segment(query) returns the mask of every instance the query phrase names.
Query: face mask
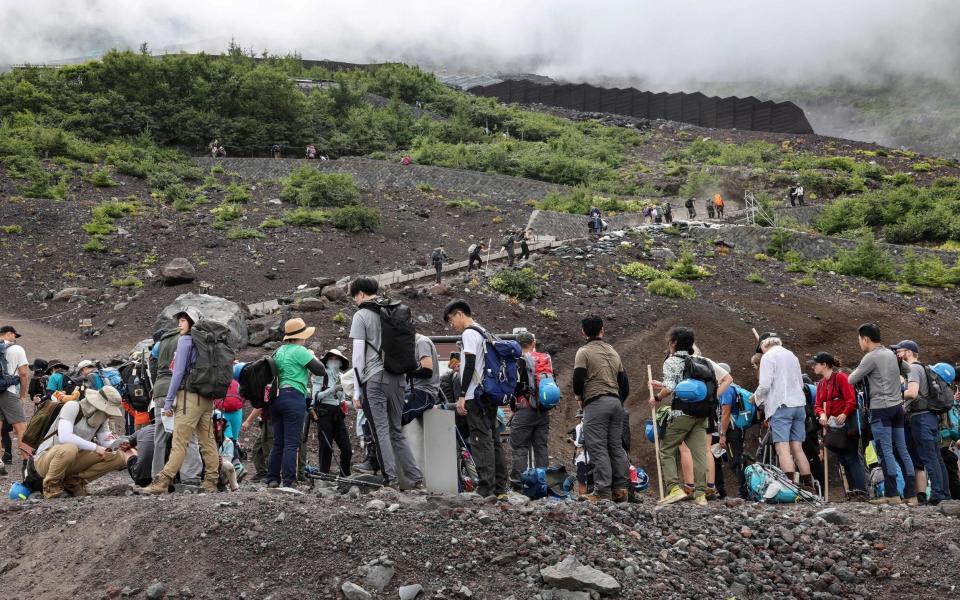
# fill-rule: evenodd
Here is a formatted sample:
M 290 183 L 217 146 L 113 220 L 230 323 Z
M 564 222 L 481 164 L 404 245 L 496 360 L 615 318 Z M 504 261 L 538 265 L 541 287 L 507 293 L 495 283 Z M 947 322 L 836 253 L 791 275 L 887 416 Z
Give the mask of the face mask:
M 337 359 L 329 359 L 327 362 L 327 368 L 331 370 L 339 370 L 341 366 L 341 362 Z

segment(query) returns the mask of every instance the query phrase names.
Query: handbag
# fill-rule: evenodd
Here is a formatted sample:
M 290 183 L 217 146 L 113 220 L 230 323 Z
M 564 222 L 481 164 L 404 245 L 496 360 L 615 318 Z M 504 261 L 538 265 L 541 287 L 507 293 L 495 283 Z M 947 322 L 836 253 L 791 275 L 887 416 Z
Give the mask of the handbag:
M 835 452 L 842 452 L 846 451 L 851 440 L 849 435 L 847 425 L 837 427 L 827 426 L 824 436 L 824 446 L 828 449 Z

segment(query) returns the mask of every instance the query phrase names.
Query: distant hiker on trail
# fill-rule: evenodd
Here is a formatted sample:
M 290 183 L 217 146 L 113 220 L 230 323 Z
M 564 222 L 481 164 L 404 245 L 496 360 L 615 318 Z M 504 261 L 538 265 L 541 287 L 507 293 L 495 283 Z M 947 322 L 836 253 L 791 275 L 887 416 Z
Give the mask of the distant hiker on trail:
M 662 206 L 662 211 L 664 220 L 666 224 L 673 224 L 672 205 L 668 202 L 664 202 Z
M 474 263 L 476 263 L 478 269 L 483 269 L 483 262 L 481 256 L 483 252 L 487 249 L 485 242 L 478 242 L 470 245 L 468 249 L 468 274 L 473 268 Z
M 946 466 L 939 452 L 940 433 L 939 416 L 931 411 L 929 405 L 932 387 L 928 377 L 929 370 L 919 362 L 919 345 L 911 340 L 904 340 L 891 347 L 901 361 L 909 366 L 906 388 L 903 393 L 907 418 L 906 430 L 908 447 L 917 475 L 917 489 L 919 498 L 931 505 L 938 505 L 941 501 L 950 499 L 949 482 Z M 927 478 L 930 485 L 930 496 L 926 496 Z
M 706 206 L 707 213 L 708 219 L 715 219 L 715 206 L 713 201 L 708 197 L 704 202 Z
M 434 249 L 431 254 L 430 260 L 436 272 L 436 283 L 439 284 L 442 282 L 442 276 L 444 263 L 449 257 L 445 252 L 443 246 L 441 246 Z
M 63 497 L 65 493 L 75 497 L 87 495 L 87 484 L 111 472 L 125 469 L 128 457 L 135 455 L 128 443 L 121 443 L 118 451 L 106 449 L 116 439 L 109 429 L 108 419 L 122 416 L 121 395 L 115 388 L 108 386 L 96 391 L 88 388 L 82 400 L 68 402 L 61 408 L 56 420 L 50 427 L 43 442 L 39 444 L 34 456 L 34 467 L 43 480 L 43 494 L 46 499 Z
M 523 360 L 518 363 L 520 371 L 516 406 L 511 424 L 510 441 L 512 452 L 511 482 L 515 488 L 520 485 L 520 476 L 528 467 L 545 468 L 549 466 L 548 443 L 550 424 L 550 411 L 538 404 L 539 384 L 541 377 L 553 377 L 553 365 L 549 354 L 537 351 L 535 335 L 530 332 L 523 332 L 516 337 L 523 353 Z M 533 452 L 533 465 L 527 465 L 531 448 Z
M 191 437 L 196 434 L 204 464 L 204 478 L 201 485 L 206 492 L 216 492 L 220 461 L 212 430 L 213 399 L 188 390 L 186 384 L 199 360 L 199 354 L 191 334 L 192 330 L 203 318 L 197 308 L 189 307 L 176 315 L 180 334 L 175 351 L 171 379 L 163 405 L 161 420 L 174 418 L 170 455 L 161 471 L 144 491 L 151 494 L 166 494 L 185 461 Z
M 859 347 L 865 354 L 857 368 L 848 376 L 849 383 L 856 387 L 866 382 L 871 431 L 884 475 L 884 496 L 870 500 L 871 504 L 881 505 L 885 504 L 898 505 L 905 501 L 912 506 L 917 504 L 914 466 L 907 447 L 905 435 L 905 413 L 901 388 L 901 371 L 895 353 L 881 343 L 881 331 L 876 323 L 866 323 L 857 328 Z M 904 481 L 903 495 L 898 494 L 897 473 L 898 464 Z
M 592 206 L 588 214 L 588 228 L 591 233 L 598 236 L 602 234 L 604 227 L 604 223 L 602 218 L 602 214 L 599 208 Z
M 651 213 L 653 220 L 654 224 L 662 224 L 663 218 L 660 208 L 656 206 L 651 208 Z
M 316 146 L 312 142 L 306 146 L 305 154 L 305 158 L 309 160 L 316 159 L 318 154 Z
M 271 153 L 271 158 L 278 159 L 282 158 L 282 149 L 280 144 L 273 144 L 270 151 Z
M 778 334 L 770 331 L 760 335 L 757 351 L 762 354 L 759 372 L 759 385 L 753 397 L 758 409 L 762 408 L 765 418 L 769 421 L 772 437 L 779 464 L 789 481 L 794 482 L 794 473 L 799 472 L 801 489 L 811 493 L 815 491 L 811 466 L 803 450 L 803 443 L 806 438 L 806 399 L 801 367 L 796 355 L 784 347 Z
M 220 157 L 226 157 L 226 151 L 224 147 L 220 144 L 219 140 L 214 140 L 209 147 L 211 153 L 211 157 L 215 158 Z
M 720 193 L 714 195 L 713 201 L 714 209 L 716 214 L 716 218 L 720 219 L 724 219 L 724 210 L 725 204 L 723 199 Z
M 317 423 L 319 442 L 318 458 L 320 473 L 330 473 L 334 444 L 340 451 L 339 475 L 348 477 L 351 473 L 352 446 L 345 422 L 347 402 L 340 376 L 350 370 L 350 362 L 338 349 L 331 349 L 320 360 L 326 370 L 323 376 L 313 376 L 313 401 L 308 416 L 308 422 L 313 421 Z
M 659 503 L 665 505 L 684 500 L 692 495 L 695 503 L 702 506 L 707 504 L 707 421 L 719 402 L 718 397 L 722 396 L 732 381 L 732 377 L 715 362 L 707 358 L 695 355 L 695 333 L 691 328 L 677 326 L 671 329 L 667 336 L 668 351 L 669 355 L 663 364 L 663 381 L 652 381 L 654 396 L 650 401 L 652 405 L 672 397 L 672 406 L 665 434 L 660 441 L 660 463 L 667 494 Z M 677 470 L 677 456 L 681 442 L 687 446 L 692 456 L 694 481 L 681 483 Z
M 692 197 L 686 200 L 684 205 L 687 209 L 688 213 L 688 218 L 691 220 L 696 219 L 695 199 Z
M 520 259 L 523 261 L 528 260 L 530 256 L 529 242 L 534 240 L 533 229 L 527 228 L 518 236 L 519 242 L 520 240 L 521 254 Z
M 501 249 L 506 250 L 508 261 L 508 267 L 513 267 L 515 254 L 515 238 L 513 232 L 508 231 L 502 240 Z
M 805 193 L 804 188 L 799 182 L 795 190 L 795 194 L 798 206 L 805 206 Z
M 359 308 L 353 317 L 350 333 L 353 343 L 353 363 L 357 383 L 354 393 L 354 408 L 363 410 L 365 418 L 370 422 L 378 461 L 384 473 L 384 485 L 400 489 L 399 475 L 401 471 L 414 489 L 423 487 L 423 475 L 415 460 L 402 428 L 401 422 L 404 405 L 404 374 L 415 367 L 415 340 L 411 322 L 402 318 L 404 306 L 379 295 L 379 282 L 371 277 L 359 277 L 350 283 L 349 294 Z M 398 350 L 399 345 L 406 356 L 391 355 Z M 391 370 L 387 370 L 388 365 L 394 366 Z
M 3 353 L 3 364 L 4 370 L 0 374 L 8 385 L 0 396 L 0 418 L 11 425 L 18 441 L 22 441 L 27 420 L 24 410 L 24 404 L 29 398 L 30 371 L 26 353 L 23 347 L 15 342 L 21 336 L 13 326 L 7 325 L 0 327 L 0 349 Z M 0 471 L 5 472 L 5 468 L 0 464 Z
M 816 397 L 815 414 L 821 427 L 826 431 L 830 429 L 840 429 L 846 437 L 846 446 L 841 448 L 828 446 L 830 437 L 825 436 L 825 444 L 830 452 L 842 466 L 849 488 L 847 495 L 848 500 L 867 500 L 866 478 L 859 452 L 859 434 L 856 421 L 857 417 L 857 405 L 856 392 L 850 384 L 846 373 L 840 370 L 841 364 L 839 360 L 827 352 L 818 352 L 812 359 L 814 371 L 820 378 L 816 385 Z
M 487 331 L 474 321 L 469 304 L 463 300 L 455 300 L 446 305 L 443 315 L 444 321 L 456 332 L 462 335 L 461 383 L 463 387 L 456 401 L 456 411 L 458 415 L 466 417 L 469 428 L 469 443 L 479 477 L 479 481 L 476 490 L 481 497 L 494 496 L 505 499 L 508 485 L 508 474 L 498 429 L 497 407 L 484 397 L 482 388 L 485 354 L 489 349 L 486 340 Z
M 652 208 L 649 206 L 645 206 L 642 211 L 641 215 L 643 220 L 647 224 L 652 224 Z
M 585 499 L 592 502 L 611 499 L 618 503 L 627 502 L 629 494 L 629 461 L 623 446 L 623 428 L 625 424 L 623 405 L 629 394 L 629 381 L 619 355 L 611 345 L 603 341 L 604 331 L 603 320 L 598 316 L 588 316 L 581 321 L 581 329 L 588 342 L 577 351 L 574 363 L 573 390 L 583 410 L 584 422 L 585 447 L 594 468 L 594 491 Z

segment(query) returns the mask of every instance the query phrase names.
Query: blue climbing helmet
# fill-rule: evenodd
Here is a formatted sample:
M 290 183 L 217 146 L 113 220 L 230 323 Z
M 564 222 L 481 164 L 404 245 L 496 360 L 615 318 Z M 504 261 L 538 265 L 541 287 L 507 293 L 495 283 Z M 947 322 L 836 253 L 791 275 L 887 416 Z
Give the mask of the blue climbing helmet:
M 27 500 L 31 493 L 30 489 L 22 483 L 18 482 L 14 482 L 11 487 L 9 493 L 9 498 L 14 501 L 21 500 Z
M 540 382 L 538 398 L 540 408 L 549 409 L 554 407 L 559 403 L 561 395 L 560 390 L 555 381 L 551 378 L 547 377 L 543 377 Z
M 941 362 L 930 367 L 937 375 L 949 385 L 953 384 L 956 378 L 956 369 L 951 365 Z
M 645 470 L 639 467 L 636 467 L 636 480 L 632 483 L 634 483 L 634 488 L 636 492 L 645 492 L 649 487 L 649 477 Z
M 674 391 L 675 396 L 681 400 L 692 403 L 701 402 L 707 398 L 707 387 L 703 381 L 695 379 L 684 379 L 678 383 Z
M 239 382 L 241 372 L 246 365 L 247 364 L 242 362 L 238 362 L 234 364 L 233 371 L 233 378 Z

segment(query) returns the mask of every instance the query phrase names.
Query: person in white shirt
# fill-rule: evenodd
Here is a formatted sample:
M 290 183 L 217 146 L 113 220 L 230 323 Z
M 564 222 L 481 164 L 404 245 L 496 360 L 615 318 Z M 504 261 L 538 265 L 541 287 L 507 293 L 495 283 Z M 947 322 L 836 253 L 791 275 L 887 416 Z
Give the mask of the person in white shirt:
M 87 389 L 82 400 L 67 402 L 34 454 L 34 465 L 38 474 L 43 477 L 43 494 L 45 498 L 57 498 L 65 495 L 82 496 L 87 494 L 86 484 L 113 471 L 125 470 L 128 458 L 135 455 L 128 442 L 122 442 L 116 450 L 107 450 L 116 439 L 109 427 L 109 418 L 123 415 L 120 393 L 113 387 L 107 386 L 99 390 Z
M 757 351 L 762 354 L 759 371 L 759 385 L 752 400 L 763 412 L 770 425 L 772 440 L 777 454 L 780 467 L 792 482 L 795 471 L 799 471 L 801 486 L 807 491 L 814 491 L 810 465 L 803 451 L 803 443 L 805 439 L 806 399 L 803 389 L 802 372 L 798 357 L 782 346 L 782 341 L 776 333 L 768 332 L 760 336 Z
M 7 325 L 0 327 L 0 340 L 2 344 L 0 351 L 3 351 L 6 365 L 6 372 L 2 374 L 10 384 L 0 396 L 0 419 L 10 424 L 18 440 L 22 440 L 27 420 L 23 407 L 29 396 L 30 368 L 25 349 L 15 342 L 21 336 L 13 326 Z M 4 466 L 0 465 L 0 474 L 7 474 Z

